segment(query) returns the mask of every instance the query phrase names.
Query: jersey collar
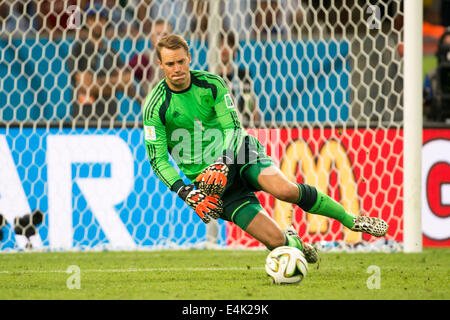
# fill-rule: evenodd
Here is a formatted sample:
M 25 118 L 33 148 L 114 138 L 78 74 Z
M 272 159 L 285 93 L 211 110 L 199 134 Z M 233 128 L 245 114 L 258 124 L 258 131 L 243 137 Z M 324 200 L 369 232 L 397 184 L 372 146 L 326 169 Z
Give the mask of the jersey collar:
M 173 93 L 178 94 L 184 93 L 188 91 L 189 91 L 192 86 L 193 80 L 193 75 L 191 71 L 189 71 L 190 73 L 190 81 L 189 86 L 185 89 L 178 91 L 172 90 L 168 85 L 165 79 L 164 80 L 165 86 L 167 90 Z

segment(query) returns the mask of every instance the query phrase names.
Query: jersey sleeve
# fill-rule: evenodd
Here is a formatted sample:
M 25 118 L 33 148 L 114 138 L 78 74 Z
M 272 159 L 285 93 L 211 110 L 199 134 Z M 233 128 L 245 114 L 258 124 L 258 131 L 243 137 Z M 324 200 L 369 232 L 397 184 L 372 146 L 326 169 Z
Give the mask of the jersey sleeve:
M 165 126 L 164 125 L 159 117 L 159 112 L 157 112 L 158 106 L 150 103 L 153 101 L 150 95 L 146 100 L 143 117 L 145 147 L 148 155 L 151 166 L 157 176 L 167 187 L 173 191 L 178 191 L 180 187 L 184 185 L 183 181 L 178 173 L 169 161 L 169 156 L 167 143 Z
M 222 83 L 217 86 L 217 95 L 214 107 L 220 124 L 224 133 L 223 150 L 223 154 L 231 158 L 235 157 L 240 147 L 245 136 L 245 132 L 240 123 L 236 110 L 234 99 L 227 89 Z

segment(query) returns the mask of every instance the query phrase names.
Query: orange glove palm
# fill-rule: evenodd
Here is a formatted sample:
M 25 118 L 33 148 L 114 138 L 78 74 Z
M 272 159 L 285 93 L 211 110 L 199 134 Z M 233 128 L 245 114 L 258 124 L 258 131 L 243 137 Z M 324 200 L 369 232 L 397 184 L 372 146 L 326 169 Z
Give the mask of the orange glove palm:
M 229 170 L 228 166 L 224 163 L 215 163 L 210 165 L 206 168 L 197 176 L 196 181 L 199 182 L 199 188 L 207 194 L 210 195 L 216 195 L 221 196 L 225 189 L 227 182 L 227 177 Z
M 192 185 L 182 187 L 178 192 L 178 195 L 194 210 L 204 223 L 209 223 L 211 218 L 218 219 L 222 213 L 223 202 L 220 199 L 218 195 L 211 196 L 206 194 L 201 190 L 194 190 Z

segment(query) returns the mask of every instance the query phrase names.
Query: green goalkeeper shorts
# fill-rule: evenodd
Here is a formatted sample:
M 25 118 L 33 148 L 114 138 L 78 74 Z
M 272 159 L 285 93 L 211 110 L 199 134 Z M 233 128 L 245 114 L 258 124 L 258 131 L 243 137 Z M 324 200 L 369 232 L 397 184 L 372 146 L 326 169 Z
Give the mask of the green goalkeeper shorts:
M 233 222 L 245 231 L 249 224 L 257 214 L 263 210 L 259 201 L 254 192 L 263 190 L 258 183 L 257 179 L 260 173 L 263 169 L 274 165 L 273 160 L 266 154 L 266 150 L 255 137 L 248 135 L 245 139 L 237 155 L 233 164 L 229 165 L 230 170 L 228 175 L 227 184 L 222 199 L 224 204 L 223 209 L 222 219 Z

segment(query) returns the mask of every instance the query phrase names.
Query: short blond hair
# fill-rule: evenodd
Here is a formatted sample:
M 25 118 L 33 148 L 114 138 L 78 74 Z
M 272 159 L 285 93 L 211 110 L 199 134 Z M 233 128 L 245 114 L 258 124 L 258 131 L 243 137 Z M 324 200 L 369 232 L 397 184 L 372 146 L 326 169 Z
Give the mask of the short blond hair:
M 157 56 L 160 61 L 161 61 L 161 52 L 162 48 L 166 48 L 171 50 L 175 50 L 181 48 L 185 50 L 188 55 L 189 51 L 189 48 L 187 43 L 185 39 L 182 37 L 178 35 L 174 34 L 169 34 L 164 36 L 160 39 L 156 45 Z

